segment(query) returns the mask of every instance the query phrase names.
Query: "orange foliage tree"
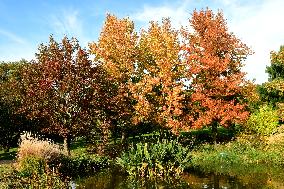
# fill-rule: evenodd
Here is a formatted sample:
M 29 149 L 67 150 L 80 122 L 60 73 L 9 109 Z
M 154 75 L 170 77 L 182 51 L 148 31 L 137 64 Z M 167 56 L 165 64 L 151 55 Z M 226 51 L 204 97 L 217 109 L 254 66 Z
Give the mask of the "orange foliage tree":
M 102 129 L 106 132 L 112 127 L 111 129 L 122 131 L 122 139 L 125 135 L 125 131 L 131 124 L 131 120 L 134 110 L 132 104 L 133 99 L 131 98 L 131 94 L 129 90 L 129 86 L 133 79 L 135 70 L 135 65 L 137 53 L 136 46 L 137 40 L 138 38 L 134 30 L 134 23 L 128 19 L 119 19 L 112 15 L 107 15 L 106 20 L 101 32 L 98 42 L 94 42 L 89 44 L 91 54 L 95 55 L 94 62 L 101 66 L 105 73 L 105 79 L 108 84 L 101 94 L 104 101 L 101 105 L 101 107 L 105 113 L 104 122 L 102 125 Z
M 170 129 L 175 132 L 211 125 L 215 133 L 218 125 L 227 126 L 233 123 L 240 123 L 247 119 L 248 114 L 243 91 L 247 83 L 244 78 L 245 74 L 241 71 L 242 63 L 250 53 L 249 48 L 233 35 L 229 33 L 221 12 L 216 15 L 210 10 L 194 11 L 190 24 L 194 32 L 184 29 L 179 31 L 172 29 L 170 19 L 164 19 L 162 24 L 151 22 L 148 30 L 142 30 L 138 36 L 134 31 L 134 24 L 128 19 L 119 19 L 114 16 L 108 15 L 98 42 L 90 44 L 91 53 L 95 55 L 95 62 L 100 63 L 107 74 L 107 79 L 111 84 L 108 94 L 109 113 L 107 117 L 111 117 L 112 123 L 117 125 L 117 120 L 128 124 L 144 122 L 155 123 Z
M 174 132 L 207 126 L 212 126 L 213 134 L 217 132 L 218 125 L 227 126 L 245 121 L 248 115 L 247 106 L 244 100 L 244 88 L 247 84 L 244 78 L 245 74 L 241 71 L 242 63 L 250 53 L 250 49 L 228 31 L 225 20 L 220 12 L 215 15 L 212 11 L 208 10 L 194 11 L 190 23 L 193 33 L 187 29 L 175 30 L 171 27 L 170 19 L 164 19 L 161 24 L 151 22 L 148 30 L 142 30 L 138 36 L 134 29 L 134 23 L 128 19 L 120 19 L 108 14 L 98 41 L 89 44 L 90 52 L 95 57 L 92 63 L 88 58 L 88 53 L 78 45 L 77 41 L 64 38 L 61 43 L 56 43 L 52 37 L 48 45 L 41 45 L 37 57 L 37 62 L 25 76 L 27 89 L 26 111 L 30 113 L 31 117 L 45 118 L 51 126 L 46 129 L 56 132 L 67 139 L 84 131 L 91 124 L 94 119 L 99 120 L 103 135 L 107 136 L 109 130 L 122 132 L 122 139 L 125 132 L 131 125 L 143 122 L 148 122 L 168 128 Z
M 132 85 L 131 88 L 133 95 L 137 102 L 134 106 L 136 111 L 136 113 L 133 119 L 134 123 L 148 121 L 172 129 L 181 127 L 179 118 L 182 113 L 183 87 L 183 83 L 181 82 L 183 70 L 179 57 L 180 47 L 178 36 L 178 32 L 171 27 L 170 19 L 164 19 L 161 25 L 155 22 L 151 22 L 148 30 L 142 30 L 138 46 L 139 53 L 137 63 L 137 69 L 139 77 L 139 80 Z
M 213 137 L 216 142 L 217 125 L 227 126 L 233 123 L 240 123 L 247 119 L 249 113 L 246 109 L 246 104 L 242 104 L 239 99 L 242 91 L 242 87 L 245 83 L 244 74 L 241 70 L 243 61 L 250 53 L 249 48 L 233 35 L 229 32 L 225 21 L 221 12 L 219 12 L 215 15 L 211 10 L 207 9 L 206 10 L 194 11 L 190 20 L 190 25 L 195 32 L 189 32 L 187 28 L 182 30 L 183 40 L 182 48 L 187 71 L 186 77 L 189 83 L 191 91 L 188 102 L 187 107 L 190 111 L 186 117 L 186 124 L 195 128 L 199 128 L 205 126 L 212 126 Z

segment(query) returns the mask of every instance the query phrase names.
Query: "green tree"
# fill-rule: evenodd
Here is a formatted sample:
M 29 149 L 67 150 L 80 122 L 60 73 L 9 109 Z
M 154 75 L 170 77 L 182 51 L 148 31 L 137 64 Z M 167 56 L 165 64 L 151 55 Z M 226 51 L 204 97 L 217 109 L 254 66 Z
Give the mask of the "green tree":
M 276 109 L 275 111 L 272 107 L 265 105 L 261 107 L 260 108 L 260 109 L 253 113 L 248 120 L 247 125 L 248 129 L 254 132 L 259 135 L 272 135 L 278 125 L 279 118 Z
M 284 79 L 284 46 L 280 46 L 280 48 L 278 52 L 271 51 L 271 65 L 269 66 L 267 66 L 266 71 L 269 75 L 269 81 L 272 81 L 276 79 Z
M 0 138 L 0 144 L 5 150 L 9 150 L 10 147 L 17 144 L 20 133 L 24 128 L 27 122 L 24 115 L 22 115 L 19 111 L 20 106 L 22 101 L 21 88 L 21 83 L 23 71 L 25 67 L 28 63 L 24 60 L 16 62 L 4 62 L 0 63 L 0 132 L 2 135 Z
M 284 121 L 283 113 L 284 111 L 284 46 L 281 46 L 278 52 L 271 52 L 271 65 L 266 67 L 266 71 L 269 75 L 269 81 L 259 86 L 259 93 L 262 100 L 263 101 L 270 104 L 278 110 L 280 118 L 280 120 Z

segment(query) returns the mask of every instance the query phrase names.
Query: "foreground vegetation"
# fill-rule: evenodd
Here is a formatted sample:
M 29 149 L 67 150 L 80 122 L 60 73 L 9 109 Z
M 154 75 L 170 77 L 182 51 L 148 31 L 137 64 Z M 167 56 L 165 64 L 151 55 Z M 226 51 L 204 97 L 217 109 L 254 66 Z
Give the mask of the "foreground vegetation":
M 72 156 L 66 156 L 61 146 L 49 140 L 43 140 L 27 135 L 23 135 L 18 150 L 17 157 L 14 162 L 4 163 L 0 168 L 0 184 L 1 188 L 71 188 L 70 181 L 81 177 L 85 177 L 94 173 L 104 168 L 109 167 L 110 163 L 107 157 L 102 157 L 95 154 L 77 153 Z
M 248 175 L 260 176 L 262 185 L 270 180 L 276 181 L 284 174 L 281 171 L 284 165 L 284 158 L 283 154 L 284 144 L 284 136 L 280 129 L 275 134 L 268 137 L 264 137 L 256 135 L 246 135 L 242 134 L 236 139 L 216 144 L 211 144 L 202 142 L 193 144 L 181 137 L 172 138 L 168 135 L 162 136 L 153 134 L 151 138 L 147 134 L 137 143 L 135 139 L 129 139 L 127 147 L 116 157 L 111 157 L 112 154 L 100 156 L 88 150 L 85 140 L 79 141 L 75 143 L 72 151 L 71 156 L 66 156 L 62 147 L 49 141 L 31 137 L 22 140 L 18 150 L 18 155 L 14 162 L 0 165 L 0 183 L 1 188 L 27 188 L 31 187 L 38 188 L 66 188 L 71 187 L 71 181 L 80 183 L 84 183 L 84 179 L 89 176 L 95 175 L 104 169 L 119 170 L 120 174 L 124 174 L 123 171 L 133 179 L 139 179 L 142 185 L 151 182 L 167 182 L 178 183 L 184 186 L 184 173 L 198 172 L 228 175 L 241 179 L 247 179 Z M 212 133 L 204 131 L 201 138 L 196 132 L 192 132 L 192 137 L 196 137 L 196 140 L 207 138 L 210 139 Z M 113 144 L 108 144 L 113 147 L 120 148 L 121 143 Z M 219 136 L 218 140 L 223 140 L 223 136 Z

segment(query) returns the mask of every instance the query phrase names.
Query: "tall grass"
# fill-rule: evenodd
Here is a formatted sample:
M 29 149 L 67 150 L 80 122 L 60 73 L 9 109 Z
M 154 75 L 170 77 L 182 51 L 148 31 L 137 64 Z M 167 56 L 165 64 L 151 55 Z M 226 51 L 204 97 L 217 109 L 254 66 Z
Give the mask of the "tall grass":
M 36 137 L 32 137 L 31 134 L 28 133 L 21 135 L 21 137 L 18 151 L 17 156 L 17 160 L 20 162 L 27 157 L 36 157 L 41 158 L 46 161 L 51 161 L 55 159 L 59 158 L 64 155 L 63 147 L 57 144 L 56 144 L 52 141 L 47 139 L 45 140 L 41 140 Z

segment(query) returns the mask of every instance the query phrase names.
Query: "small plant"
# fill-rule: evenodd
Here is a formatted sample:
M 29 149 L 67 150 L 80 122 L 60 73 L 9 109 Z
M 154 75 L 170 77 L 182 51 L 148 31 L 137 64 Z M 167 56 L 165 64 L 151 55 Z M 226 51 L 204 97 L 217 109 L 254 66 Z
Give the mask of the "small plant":
M 130 176 L 138 176 L 146 178 L 150 178 L 159 177 L 165 178 L 169 176 L 174 176 L 178 177 L 188 165 L 190 163 L 191 155 L 188 148 L 184 147 L 175 140 L 170 141 L 166 140 L 162 140 L 161 142 L 159 141 L 156 143 L 138 143 L 132 146 L 128 152 L 124 152 L 121 157 L 117 158 L 117 164 L 127 171 Z
M 248 129 L 256 133 L 256 134 L 265 136 L 270 135 L 274 133 L 278 125 L 279 121 L 278 112 L 275 110 L 274 110 L 269 106 L 266 105 L 262 107 L 257 111 L 251 115 L 247 123 L 247 125 Z
M 44 159 L 37 157 L 31 156 L 27 156 L 20 161 L 18 165 L 18 169 L 22 176 L 27 177 L 29 177 L 33 175 L 34 174 L 43 174 L 45 172 L 45 168 L 46 164 L 44 160 Z
M 69 178 L 65 176 L 58 172 L 58 168 L 62 159 L 64 159 L 63 151 L 59 145 L 55 144 L 49 140 L 40 140 L 31 136 L 30 134 L 26 134 L 21 136 L 21 140 L 18 151 L 17 157 L 17 161 L 16 165 L 11 167 L 11 170 L 1 173 L 0 184 L 0 188 L 65 188 L 70 188 L 69 182 Z

